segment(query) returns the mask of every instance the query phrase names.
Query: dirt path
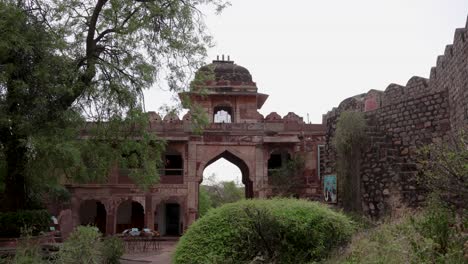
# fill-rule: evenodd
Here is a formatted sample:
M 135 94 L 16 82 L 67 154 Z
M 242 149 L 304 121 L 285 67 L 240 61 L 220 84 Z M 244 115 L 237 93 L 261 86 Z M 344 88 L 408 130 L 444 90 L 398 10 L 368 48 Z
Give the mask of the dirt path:
M 157 252 L 153 253 L 137 254 L 127 254 L 122 257 L 121 264 L 143 264 L 147 263 L 156 264 L 170 264 L 171 262 L 172 255 L 175 249 L 177 241 L 165 241 L 161 243 L 161 250 Z

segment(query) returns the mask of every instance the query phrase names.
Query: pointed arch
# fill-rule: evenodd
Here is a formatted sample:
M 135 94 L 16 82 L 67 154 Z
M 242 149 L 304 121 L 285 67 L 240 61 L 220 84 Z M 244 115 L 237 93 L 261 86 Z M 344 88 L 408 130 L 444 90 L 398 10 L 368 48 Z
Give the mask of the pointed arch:
M 201 172 L 199 175 L 203 175 L 203 170 L 210 165 L 220 159 L 223 158 L 230 162 L 239 168 L 241 172 L 242 176 L 242 182 L 245 186 L 245 198 L 253 198 L 253 184 L 250 178 L 250 172 L 251 170 L 248 164 L 241 158 L 237 155 L 233 154 L 232 151 L 225 149 L 202 165 L 200 166 Z M 204 176 L 201 176 L 199 180 L 200 184 L 202 181 Z

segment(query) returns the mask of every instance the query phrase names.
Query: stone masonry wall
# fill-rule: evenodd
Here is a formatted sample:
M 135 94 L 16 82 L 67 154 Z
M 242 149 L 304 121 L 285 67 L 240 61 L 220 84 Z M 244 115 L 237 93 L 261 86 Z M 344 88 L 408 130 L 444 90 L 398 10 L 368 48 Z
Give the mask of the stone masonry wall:
M 460 130 L 468 128 L 468 27 L 455 30 L 454 44 L 446 47 L 444 55 L 438 57 L 436 66 L 431 69 L 430 78 L 412 77 L 405 86 L 390 84 L 385 91 L 372 90 L 367 93 L 345 99 L 339 106 L 323 116 L 326 127 L 325 166 L 325 174 L 336 174 L 336 153 L 332 145 L 338 117 L 344 111 L 355 111 L 364 112 L 367 124 L 366 134 L 369 140 L 362 155 L 360 175 L 361 182 L 362 206 L 363 210 L 371 216 L 378 217 L 393 209 L 403 203 L 410 206 L 417 206 L 425 198 L 423 192 L 416 183 L 417 170 L 416 165 L 417 159 L 416 150 L 424 145 L 447 140 L 450 133 L 455 133 Z

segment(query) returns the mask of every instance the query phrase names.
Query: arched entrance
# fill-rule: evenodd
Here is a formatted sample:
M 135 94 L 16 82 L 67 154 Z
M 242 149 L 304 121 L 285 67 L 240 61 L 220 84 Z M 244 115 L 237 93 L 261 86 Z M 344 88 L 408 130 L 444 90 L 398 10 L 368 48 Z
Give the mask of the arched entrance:
M 163 201 L 155 207 L 154 224 L 155 229 L 163 236 L 178 236 L 182 234 L 183 230 L 184 221 L 183 216 L 183 209 L 179 200 L 175 199 L 169 199 Z
M 86 200 L 81 203 L 80 208 L 79 214 L 80 220 L 80 225 L 89 225 L 96 226 L 102 234 L 106 234 L 106 217 L 107 215 L 105 207 L 101 202 L 97 200 L 92 199 L 90 200 Z
M 244 186 L 245 199 L 246 198 L 253 198 L 253 194 L 252 181 L 250 180 L 249 169 L 247 164 L 241 159 L 235 155 L 228 151 L 225 151 L 220 154 L 216 156 L 206 163 L 205 167 L 204 167 L 203 171 L 212 164 L 222 159 L 229 162 L 237 167 L 240 171 L 241 177 L 241 181 Z M 203 180 L 203 177 L 200 182 L 200 184 Z
M 117 233 L 120 233 L 127 229 L 132 228 L 136 228 L 140 229 L 140 230 L 144 228 L 144 210 L 143 206 L 139 203 L 135 201 L 128 200 L 121 203 L 117 209 L 116 230 Z

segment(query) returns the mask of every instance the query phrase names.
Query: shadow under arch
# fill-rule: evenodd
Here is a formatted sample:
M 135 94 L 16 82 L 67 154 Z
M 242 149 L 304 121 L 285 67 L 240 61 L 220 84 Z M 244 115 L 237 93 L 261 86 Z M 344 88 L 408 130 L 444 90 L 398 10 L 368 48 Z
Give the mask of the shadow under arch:
M 250 179 L 250 173 L 248 165 L 240 158 L 233 154 L 227 150 L 226 150 L 224 151 L 207 162 L 203 168 L 202 172 L 203 171 L 210 165 L 220 159 L 223 158 L 235 165 L 240 169 L 242 176 L 242 182 L 245 186 L 245 198 L 253 198 L 253 184 L 251 180 Z M 201 183 L 203 179 L 203 177 L 202 177 L 199 183 Z
M 143 205 L 139 202 L 134 200 L 129 199 L 123 201 L 117 206 L 116 217 L 116 233 L 120 233 L 127 229 L 133 228 L 137 228 L 140 230 L 144 228 L 144 222 L 145 214 Z
M 102 234 L 106 234 L 106 227 L 107 213 L 106 209 L 104 205 L 100 200 L 94 199 L 88 199 L 82 201 L 80 205 L 79 214 L 80 225 L 89 225 L 96 226 Z

